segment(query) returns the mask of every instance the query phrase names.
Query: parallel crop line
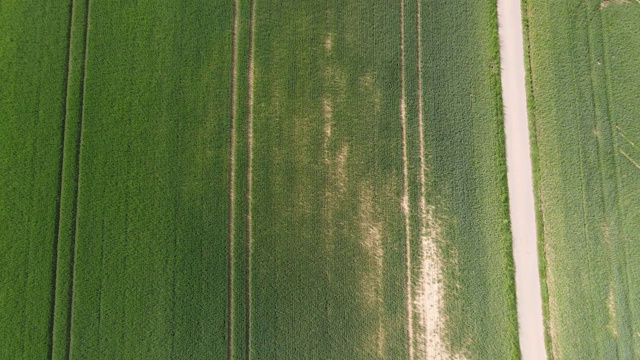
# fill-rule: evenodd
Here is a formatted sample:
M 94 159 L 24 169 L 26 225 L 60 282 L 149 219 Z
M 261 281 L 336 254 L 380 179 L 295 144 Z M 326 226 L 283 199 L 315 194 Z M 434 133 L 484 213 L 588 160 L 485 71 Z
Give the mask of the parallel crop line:
M 598 147 L 598 153 L 599 157 L 598 168 L 601 184 L 601 196 L 606 199 L 605 184 L 605 180 L 602 163 L 603 145 L 601 141 L 600 136 L 596 136 Z M 594 72 L 593 64 L 596 60 L 594 55 L 590 26 L 586 26 L 587 32 L 588 47 L 591 63 L 591 72 Z M 596 86 L 593 74 L 591 74 L 590 79 L 591 90 L 591 95 L 594 111 L 594 119 L 597 119 L 596 100 Z M 609 106 L 609 98 L 605 83 L 606 121 L 609 123 L 610 133 L 613 142 L 613 131 L 611 127 L 612 118 Z M 630 303 L 628 293 L 628 273 L 624 273 L 625 281 L 627 285 L 627 291 L 622 294 L 627 308 L 631 313 L 632 309 Z M 612 258 L 610 259 L 612 276 L 616 272 L 615 259 L 617 258 L 612 250 L 613 246 L 609 243 L 609 248 Z M 603 199 L 603 203 L 605 222 L 609 220 L 610 216 L 607 212 L 606 202 Z M 640 166 L 629 156 L 620 149 L 620 152 L 639 168 Z M 602 18 L 599 10 L 595 10 L 600 21 L 600 30 L 603 34 L 602 23 Z M 616 350 L 619 352 L 623 344 L 616 340 Z M 626 256 L 626 248 L 625 250 L 624 269 L 628 272 Z M 616 212 L 620 215 L 619 204 L 616 197 Z M 633 331 L 632 324 L 628 324 L 629 331 L 632 335 Z M 602 40 L 603 51 L 604 53 L 605 40 L 603 35 Z M 604 74 L 606 83 L 607 70 L 605 66 Z M 589 14 L 589 8 L 585 9 L 587 17 Z M 590 23 L 596 15 L 594 15 L 589 20 Z M 616 157 L 614 153 L 613 159 L 615 163 Z M 618 190 L 616 185 L 615 190 L 617 195 Z M 603 62 L 607 58 L 603 55 Z M 614 326 L 618 326 L 618 320 Z M 635 336 L 631 335 L 632 340 Z
M 626 140 L 631 142 L 634 147 L 637 148 L 635 144 L 626 138 L 622 132 L 618 124 L 611 115 L 611 83 L 609 75 L 609 66 L 606 36 L 607 32 L 604 31 L 602 13 L 599 11 L 600 21 L 600 28 L 603 35 L 603 62 L 605 65 L 604 77 L 605 75 L 605 95 L 607 103 L 607 112 L 610 120 L 621 133 Z M 620 198 L 621 194 L 620 190 L 622 187 L 619 164 L 617 156 L 613 156 L 614 165 L 616 170 L 615 174 L 616 178 L 615 184 L 616 200 L 616 209 L 619 216 L 623 213 L 622 209 L 620 207 L 621 200 Z M 627 304 L 632 320 L 635 314 L 634 307 L 630 305 L 628 290 L 630 289 L 630 278 L 632 278 L 628 264 L 629 264 L 629 255 L 626 246 L 623 246 L 625 258 L 624 256 L 626 274 L 627 292 L 626 296 L 627 300 Z M 613 131 L 613 127 L 611 125 L 610 127 L 612 143 L 614 148 L 620 148 Z M 633 334 L 631 338 L 631 348 L 635 348 L 636 338 Z M 623 237 L 625 232 L 622 226 L 621 230 Z M 633 323 L 629 324 L 633 333 Z M 640 168 L 640 164 L 635 164 L 637 168 Z
M 238 18 L 238 0 L 234 0 L 233 7 L 233 18 L 231 60 L 231 73 L 230 86 L 231 90 L 230 105 L 230 121 L 229 178 L 229 188 L 228 209 L 229 213 L 228 224 L 228 230 L 227 289 L 227 360 L 233 359 L 233 339 L 232 341 L 233 327 L 233 261 L 234 232 L 235 192 L 235 163 L 236 149 L 235 144 L 236 116 L 237 114 L 235 106 L 237 93 L 237 65 L 236 65 L 238 53 L 237 42 Z
M 586 182 L 583 162 L 584 158 L 582 147 L 583 146 L 581 138 L 580 121 L 577 115 L 574 123 L 577 142 L 579 166 L 580 170 L 579 172 L 581 199 L 581 213 L 583 229 L 583 236 L 582 236 L 584 244 L 587 264 L 587 269 L 592 269 L 592 262 L 589 253 L 588 239 L 589 237 L 588 223 L 586 211 L 587 207 L 586 190 Z M 573 86 L 575 95 L 579 93 L 577 83 L 575 64 L 572 64 L 571 69 Z M 574 105 L 575 109 L 579 109 L 577 95 L 574 99 Z M 600 355 L 602 352 L 598 343 L 597 351 Z M 595 338 L 596 336 L 595 329 L 591 329 Z M 573 41 L 576 42 L 575 35 Z M 573 112 L 576 115 L 577 110 Z M 592 308 L 596 307 L 591 304 Z
M 592 114 L 595 124 L 596 129 L 600 128 L 598 120 L 598 100 L 596 97 L 595 71 L 593 64 L 596 60 L 594 52 L 594 48 L 591 36 L 590 22 L 594 19 L 589 17 L 589 9 L 587 5 L 585 16 L 588 18 L 588 23 L 585 27 L 587 36 L 588 54 L 588 58 L 590 62 L 589 76 L 590 94 L 592 109 Z M 596 150 L 598 158 L 598 164 L 597 169 L 600 182 L 600 194 L 602 197 L 602 203 L 601 205 L 605 224 L 608 224 L 610 220 L 610 215 L 607 210 L 607 206 L 605 186 L 606 179 L 603 175 L 603 145 L 600 136 L 595 136 L 597 145 Z M 616 264 L 613 244 L 608 244 L 609 260 L 610 265 L 609 274 L 610 279 L 616 272 Z M 616 352 L 620 353 L 620 343 L 616 340 Z M 615 297 L 615 288 L 609 286 Z M 610 121 L 610 115 L 608 112 L 606 121 Z M 611 319 L 616 322 L 614 326 L 618 327 L 617 320 Z
M 252 206 L 251 202 L 252 194 L 252 174 L 253 152 L 253 114 L 254 92 L 254 42 L 255 20 L 255 0 L 250 0 L 249 29 L 249 48 L 248 91 L 247 131 L 247 145 L 248 149 L 247 164 L 247 192 L 246 196 L 247 204 L 247 213 L 246 217 L 247 221 L 246 227 L 247 239 L 247 277 L 245 287 L 246 305 L 246 359 L 249 360 L 251 353 L 251 293 L 250 295 L 251 285 L 252 235 Z
M 443 354 L 439 354 L 443 349 L 437 335 L 437 315 L 434 316 L 434 311 L 439 311 L 439 294 L 433 289 L 424 289 L 437 282 L 439 270 L 435 265 L 437 258 L 434 232 L 432 215 L 430 220 L 430 215 L 427 210 L 426 197 L 426 170 L 424 128 L 424 119 L 422 97 L 422 49 L 421 28 L 422 24 L 421 9 L 421 0 L 417 0 L 416 4 L 417 62 L 417 91 L 419 146 L 420 170 L 420 225 L 419 234 L 422 257 L 420 281 L 420 291 L 422 292 L 419 296 L 420 321 L 422 322 L 423 340 L 423 353 L 419 353 L 427 359 L 434 359 Z M 427 259 L 430 255 L 433 259 Z
M 76 239 L 78 227 L 77 220 L 78 201 L 79 197 L 80 174 L 82 139 L 82 132 L 84 116 L 84 103 L 86 71 L 88 43 L 89 21 L 90 8 L 91 0 L 86 0 L 86 7 L 84 17 L 85 21 L 84 36 L 83 61 L 81 69 L 81 78 L 79 100 L 79 113 L 76 156 L 76 174 L 75 181 L 76 187 L 73 212 L 73 221 L 72 228 L 74 229 L 71 237 L 70 246 L 72 250 L 70 260 L 70 279 L 69 294 L 70 298 L 68 311 L 67 315 L 68 319 L 67 348 L 67 358 L 71 358 L 71 354 L 73 319 L 74 292 L 75 259 L 76 255 Z
M 425 149 L 423 129 L 424 129 L 423 118 L 422 87 L 422 59 L 421 28 L 421 0 L 417 0 L 417 5 L 417 77 L 417 92 L 418 120 L 419 142 L 420 168 L 420 181 L 421 185 L 420 208 L 423 219 L 422 228 L 426 227 L 425 219 L 426 217 L 426 180 L 425 173 L 426 169 L 425 158 Z
M 69 1 L 69 9 L 68 11 L 69 19 L 67 31 L 67 42 L 68 40 L 66 59 L 66 75 L 63 81 L 63 92 L 62 121 L 60 135 L 61 153 L 60 164 L 58 172 L 58 188 L 56 204 L 57 211 L 55 215 L 55 221 L 53 245 L 54 252 L 52 260 L 51 275 L 51 285 L 50 306 L 49 323 L 50 345 L 49 343 L 47 358 L 51 359 L 53 355 L 54 339 L 55 309 L 57 286 L 57 276 L 59 245 L 59 238 L 62 198 L 64 160 L 65 148 L 65 134 L 67 130 L 67 118 L 68 86 L 70 74 L 71 33 L 73 18 L 73 0 Z
M 582 142 L 580 136 L 580 122 L 576 116 L 574 123 L 576 137 L 577 141 L 579 169 L 581 204 L 582 232 L 582 239 L 584 243 L 584 247 L 587 265 L 587 269 L 592 269 L 591 263 L 592 263 L 589 253 L 588 238 L 589 237 L 588 224 L 586 212 L 586 188 L 583 160 Z M 577 83 L 576 68 L 575 64 L 572 64 L 571 69 L 571 81 L 573 85 L 574 94 L 579 94 Z M 577 111 L 580 107 L 578 103 L 577 96 L 573 96 L 574 109 L 573 114 L 577 116 Z M 575 33 L 572 33 L 572 39 L 574 43 L 578 43 L 575 37 Z M 594 337 L 596 337 L 595 329 L 590 329 Z M 601 355 L 601 350 L 598 343 L 597 351 Z M 592 303 L 590 307 L 595 308 Z M 580 7 L 576 7 L 577 10 Z
M 402 210 L 404 216 L 405 238 L 406 266 L 406 286 L 407 300 L 406 298 L 408 349 L 408 358 L 412 360 L 414 356 L 413 343 L 413 320 L 412 293 L 411 262 L 411 250 L 410 241 L 411 237 L 410 228 L 410 218 L 408 187 L 408 166 L 407 143 L 407 127 L 406 108 L 405 85 L 404 70 L 405 72 L 404 45 L 405 36 L 404 31 L 404 0 L 399 0 L 400 10 L 400 57 L 399 61 L 401 97 L 400 98 L 400 115 L 402 138 L 402 152 L 403 192 L 401 204 Z
M 418 120 L 419 144 L 420 172 L 420 213 L 421 217 L 419 233 L 424 254 L 424 248 L 425 244 L 422 244 L 422 239 L 426 238 L 427 224 L 426 193 L 426 179 L 425 174 L 426 170 L 425 157 L 424 131 L 423 116 L 422 91 L 422 62 L 421 25 L 421 0 L 417 0 L 416 5 L 417 19 L 416 23 L 417 39 L 417 97 L 418 112 L 417 114 Z M 424 327 L 425 345 L 424 355 L 428 357 L 429 353 L 428 344 L 429 329 L 426 328 L 429 324 L 425 322 Z M 421 266 L 425 269 L 424 259 L 423 257 Z M 422 278 L 421 281 L 427 281 Z M 429 309 L 424 310 L 429 312 Z M 420 306 L 424 306 L 422 303 Z

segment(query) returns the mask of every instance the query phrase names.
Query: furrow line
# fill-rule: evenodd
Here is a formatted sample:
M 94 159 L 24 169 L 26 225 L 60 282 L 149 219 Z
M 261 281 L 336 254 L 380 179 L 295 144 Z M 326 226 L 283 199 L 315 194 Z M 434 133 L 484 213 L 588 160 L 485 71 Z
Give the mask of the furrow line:
M 592 64 L 596 61 L 591 34 L 590 24 L 594 17 L 590 13 L 590 6 L 585 2 L 585 17 L 587 20 L 587 24 L 585 27 L 587 42 L 588 59 L 590 60 L 589 75 L 590 99 L 592 108 L 591 111 L 595 124 L 595 128 L 599 130 L 598 117 L 599 106 L 596 97 L 595 70 Z M 595 137 L 597 146 L 596 151 L 598 159 L 598 164 L 597 168 L 600 182 L 600 194 L 602 197 L 602 210 L 605 224 L 610 221 L 610 217 L 607 211 L 607 207 L 605 185 L 605 179 L 603 175 L 603 145 L 600 136 L 596 135 Z M 610 276 L 614 275 L 616 266 L 614 260 L 613 247 L 610 243 L 608 247 L 610 259 Z M 619 351 L 620 344 L 616 340 L 616 351 Z M 611 118 L 608 113 L 606 122 Z
M 428 239 L 427 234 L 427 225 L 428 227 L 426 200 L 426 171 L 423 116 L 422 89 L 422 58 L 421 27 L 421 0 L 416 0 L 416 7 L 417 57 L 417 102 L 418 110 L 417 115 L 418 119 L 420 174 L 420 224 L 419 235 L 422 249 L 421 278 L 421 295 L 417 298 L 423 303 L 420 304 L 422 312 L 420 316 L 424 333 L 424 347 L 423 351 L 426 359 L 429 358 L 430 333 L 434 330 L 434 324 L 430 324 L 428 312 L 438 308 L 426 303 L 435 300 L 429 298 L 429 294 L 426 288 L 431 282 L 426 279 L 429 275 L 426 270 L 435 270 L 427 268 L 426 263 L 428 255 L 426 249 Z
M 228 232 L 227 285 L 227 360 L 233 359 L 233 308 L 233 274 L 234 276 L 233 265 L 234 229 L 235 195 L 235 165 L 236 148 L 235 144 L 236 118 L 237 113 L 235 108 L 237 92 L 237 65 L 236 65 L 238 53 L 237 42 L 238 20 L 238 0 L 234 0 L 233 5 L 233 21 L 231 51 L 231 73 L 230 86 L 231 90 L 230 103 L 230 116 L 229 179 L 228 209 L 229 213 L 228 222 Z
M 401 206 L 404 217 L 405 237 L 406 269 L 406 291 L 407 297 L 406 301 L 407 321 L 407 336 L 408 356 L 409 360 L 413 360 L 414 356 L 413 341 L 413 329 L 412 280 L 411 273 L 412 269 L 411 262 L 411 248 L 410 241 L 411 237 L 410 226 L 410 216 L 408 186 L 408 166 L 407 143 L 407 129 L 406 106 L 405 83 L 404 70 L 405 72 L 404 43 L 405 38 L 404 29 L 404 0 L 399 0 L 400 10 L 400 57 L 399 62 L 401 95 L 400 98 L 400 116 L 402 139 L 402 154 L 403 192 Z
M 423 114 L 422 91 L 422 62 L 421 25 L 421 0 L 416 1 L 417 10 L 417 77 L 417 101 L 418 111 L 417 115 L 418 119 L 419 143 L 420 173 L 420 185 L 421 183 L 420 196 L 421 226 L 420 232 L 421 236 L 426 232 L 426 174 L 425 176 L 426 169 L 425 154 L 424 133 Z
M 55 222 L 53 244 L 53 252 L 51 271 L 51 285 L 50 304 L 49 325 L 50 343 L 48 348 L 47 359 L 52 359 L 53 355 L 54 341 L 55 307 L 56 302 L 57 286 L 58 257 L 60 252 L 59 247 L 60 224 L 62 201 L 64 159 L 65 155 L 65 134 L 67 131 L 67 116 L 68 88 L 70 72 L 71 48 L 71 32 L 73 20 L 73 0 L 70 0 L 68 14 L 69 18 L 67 30 L 67 42 L 68 40 L 66 59 L 66 75 L 63 81 L 63 88 L 62 121 L 60 135 L 61 152 L 60 165 L 58 171 L 58 187 L 56 205 L 57 211 L 55 215 Z
M 246 246 L 247 258 L 247 277 L 245 287 L 246 305 L 246 359 L 250 360 L 251 352 L 251 285 L 252 277 L 251 271 L 252 249 L 252 176 L 253 152 L 253 115 L 254 93 L 254 42 L 255 20 L 255 0 L 250 0 L 249 29 L 249 40 L 248 83 L 248 90 L 247 131 L 247 146 L 248 150 L 247 163 L 247 192 L 246 196 L 247 204 L 246 226 L 247 242 Z
M 421 346 L 419 357 L 427 359 L 435 359 L 448 356 L 441 338 L 440 330 L 440 312 L 442 308 L 443 291 L 439 283 L 441 272 L 436 241 L 439 229 L 432 206 L 428 207 L 426 201 L 426 189 L 427 185 L 426 174 L 427 169 L 425 155 L 424 124 L 424 115 L 422 95 L 422 43 L 421 35 L 422 17 L 421 13 L 422 9 L 420 0 L 416 2 L 417 64 L 417 93 L 419 145 L 420 177 L 420 224 L 419 235 L 421 250 L 421 258 L 418 296 L 416 305 L 421 325 L 422 337 L 418 342 Z
M 587 200 L 586 181 L 584 167 L 584 158 L 583 143 L 580 136 L 581 132 L 580 130 L 581 120 L 576 118 L 574 122 L 578 151 L 579 171 L 581 202 L 581 213 L 583 228 L 583 235 L 585 254 L 587 265 L 586 269 L 593 269 L 591 257 L 588 249 L 589 233 L 587 215 Z M 576 65 L 572 63 L 571 66 L 571 77 L 575 95 L 580 93 L 578 83 L 577 85 Z M 580 109 L 580 107 L 577 96 L 573 97 L 574 109 Z M 602 352 L 601 343 L 597 342 L 597 350 L 600 358 Z M 578 43 L 577 41 L 575 32 L 571 32 L 573 43 Z M 597 337 L 596 330 L 592 328 L 590 331 L 593 332 L 594 339 Z M 592 297 L 590 307 L 595 308 Z M 580 3 L 575 9 L 577 11 L 580 7 Z M 574 54 L 573 52 L 574 58 L 580 58 Z
M 69 294 L 70 298 L 67 316 L 68 316 L 67 353 L 67 359 L 71 358 L 73 326 L 73 307 L 75 300 L 74 293 L 75 289 L 74 278 L 75 272 L 76 240 L 78 229 L 77 219 L 80 182 L 81 164 L 82 133 L 84 117 L 84 103 L 86 79 L 86 71 L 88 47 L 89 22 L 91 1 L 86 0 L 86 4 L 84 18 L 85 23 L 84 32 L 84 37 L 83 60 L 81 68 L 78 118 L 78 126 L 76 154 L 76 168 L 75 180 L 76 187 L 73 211 L 73 221 L 72 226 L 73 232 L 70 240 L 70 247 L 72 250 L 70 260 L 70 279 Z

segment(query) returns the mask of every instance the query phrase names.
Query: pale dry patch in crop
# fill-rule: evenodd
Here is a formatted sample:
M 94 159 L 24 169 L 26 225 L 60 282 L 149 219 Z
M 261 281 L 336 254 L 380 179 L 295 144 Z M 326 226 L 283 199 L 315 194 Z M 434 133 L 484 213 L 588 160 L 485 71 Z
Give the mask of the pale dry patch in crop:
M 331 139 L 332 131 L 332 123 L 330 122 L 326 122 L 323 126 L 324 137 L 323 138 L 323 161 L 326 165 L 330 165 L 331 162 L 330 157 L 330 151 L 329 147 Z
M 323 100 L 323 104 L 322 108 L 323 112 L 323 119 L 327 122 L 331 122 L 332 118 L 333 110 L 332 103 L 330 98 L 324 98 Z M 330 132 L 329 135 L 330 137 Z
M 436 207 L 426 203 L 427 172 L 424 137 L 424 125 L 422 96 L 421 23 L 421 7 L 418 1 L 417 8 L 418 57 L 417 61 L 418 79 L 417 97 L 418 101 L 418 119 L 420 174 L 420 215 L 421 219 L 419 232 L 420 248 L 419 277 L 417 281 L 416 297 L 412 306 L 412 316 L 417 315 L 416 331 L 418 334 L 415 351 L 420 359 L 436 360 L 443 359 L 463 360 L 467 357 L 463 354 L 468 344 L 463 345 L 463 351 L 459 353 L 453 353 L 444 338 L 446 331 L 444 326 L 445 320 L 444 309 L 443 256 L 437 244 L 442 240 L 442 230 L 441 225 L 436 216 Z M 457 253 L 453 253 L 448 257 L 453 263 L 448 265 L 458 269 Z M 401 112 L 406 116 L 405 102 L 403 98 Z
M 383 257 L 382 238 L 381 231 L 382 223 L 376 219 L 373 203 L 373 191 L 368 187 L 364 187 L 360 189 L 359 200 L 359 214 L 358 214 L 360 233 L 360 244 L 367 255 L 367 261 L 369 272 L 376 281 L 381 279 L 379 275 L 382 275 Z M 381 301 L 379 287 L 379 283 L 374 286 L 363 289 L 367 295 L 367 304 L 373 304 Z
M 465 343 L 461 352 L 453 353 L 449 345 L 445 340 L 446 331 L 444 310 L 445 306 L 444 295 L 443 256 L 438 245 L 442 240 L 443 234 L 441 224 L 436 214 L 436 206 L 427 203 L 426 199 L 427 177 L 427 170 L 425 149 L 422 98 L 421 37 L 420 33 L 421 25 L 421 9 L 419 1 L 417 5 L 418 57 L 417 61 L 418 79 L 418 87 L 417 91 L 418 105 L 419 156 L 420 164 L 420 196 L 419 207 L 421 219 L 419 233 L 420 245 L 419 276 L 416 282 L 416 294 L 410 309 L 410 317 L 417 316 L 416 332 L 412 328 L 410 334 L 417 333 L 416 338 L 410 340 L 417 344 L 413 351 L 417 358 L 431 360 L 462 360 L 468 357 L 464 355 L 471 340 Z M 403 121 L 403 160 L 406 165 L 406 102 L 403 88 L 400 110 Z M 454 249 L 448 256 L 449 260 L 448 267 L 458 270 L 458 256 Z M 406 191 L 403 196 L 403 209 L 408 215 L 408 198 Z M 403 174 L 406 185 L 407 173 L 405 164 Z M 405 47 L 402 40 L 401 48 Z M 460 288 L 457 283 L 455 289 Z
M 347 172 L 346 165 L 348 160 L 349 148 L 348 143 L 343 143 L 338 151 L 334 155 L 330 148 L 332 129 L 332 123 L 327 121 L 324 125 L 323 153 L 324 151 L 323 161 L 328 168 L 328 183 L 329 187 L 328 192 L 328 197 L 331 198 L 337 195 L 341 195 L 346 192 L 347 178 Z
M 617 320 L 615 300 L 614 291 L 612 286 L 610 283 L 609 288 L 609 293 L 607 303 L 608 313 L 609 317 L 609 321 L 607 327 L 611 333 L 614 337 L 618 337 L 617 327 L 616 326 Z M 605 224 L 603 224 L 602 227 L 603 238 L 605 243 L 610 247 L 611 245 L 611 241 L 609 227 Z
M 325 51 L 330 54 L 333 48 L 333 35 L 332 33 L 328 33 L 325 37 L 324 44 Z
M 611 286 L 609 288 L 609 292 L 607 304 L 609 316 L 609 320 L 608 327 L 614 337 L 618 337 L 618 333 L 616 328 L 617 318 L 617 314 L 616 309 L 614 292 Z
M 327 146 L 324 146 L 328 149 L 328 143 L 329 143 L 332 133 L 333 128 L 333 124 L 331 122 L 327 122 L 323 125 L 323 129 L 325 136 L 325 143 Z
M 412 310 L 417 319 L 416 330 L 416 347 L 415 351 L 417 358 L 432 360 L 459 360 L 466 359 L 465 350 L 453 354 L 445 337 L 446 333 L 444 309 L 445 305 L 444 297 L 443 256 L 438 246 L 443 240 L 441 223 L 437 217 L 435 206 L 425 204 L 421 219 L 425 225 L 421 227 L 420 236 L 420 250 L 419 277 L 416 282 L 416 295 L 412 305 Z M 457 259 L 453 262 L 458 264 Z
M 559 354 L 556 346 L 557 332 L 553 321 L 556 317 L 557 311 L 557 306 L 554 299 L 555 287 L 553 274 L 554 270 L 553 266 L 556 262 L 552 259 L 553 253 L 549 239 L 553 239 L 553 232 L 547 219 L 548 214 L 544 207 L 547 202 L 544 189 L 547 187 L 545 177 L 542 175 L 538 188 L 538 195 L 539 199 L 538 204 L 540 208 L 542 234 L 541 239 L 543 252 L 539 255 L 545 258 L 543 261 L 547 264 L 544 278 L 540 279 L 546 284 L 547 290 L 547 306 L 548 314 L 544 320 L 545 329 L 550 341 L 549 344 L 551 355 L 550 359 L 560 359 Z
M 322 102 L 322 116 L 324 121 L 323 128 L 323 160 L 326 165 L 330 164 L 329 146 L 330 146 L 333 129 L 332 116 L 333 112 L 331 100 L 329 97 L 325 97 Z
M 348 144 L 344 143 L 334 159 L 334 172 L 335 186 L 340 194 L 344 194 L 346 192 L 347 176 L 346 166 L 348 157 L 349 149 Z
M 408 234 L 408 226 L 409 206 L 408 183 L 408 158 L 407 154 L 406 133 L 406 102 L 403 95 L 400 104 L 400 111 L 402 131 L 402 144 L 403 172 L 403 193 L 401 201 L 401 208 L 405 216 L 407 224 L 406 228 Z
M 557 307 L 554 300 L 553 302 L 550 294 L 549 297 L 549 313 L 550 313 L 547 325 L 548 326 L 548 330 L 550 341 L 550 349 L 553 359 L 559 359 L 561 354 L 559 350 L 556 345 L 557 343 L 557 331 L 553 320 L 557 311 Z
M 554 359 L 559 359 L 560 355 L 559 351 L 556 346 L 557 333 L 555 327 L 554 323 L 550 320 L 548 323 L 548 328 L 550 340 L 550 345 L 552 357 Z
M 407 277 L 406 283 L 407 301 L 406 307 L 407 312 L 408 346 L 409 359 L 414 359 L 414 349 L 413 344 L 415 340 L 414 334 L 413 313 L 414 313 L 412 301 L 413 293 L 413 288 L 411 252 L 411 239 L 410 214 L 408 184 L 408 167 L 407 144 L 407 134 L 406 129 L 407 125 L 406 112 L 406 103 L 403 89 L 400 104 L 400 112 L 402 136 L 402 154 L 403 192 L 400 204 L 404 219 L 405 245 Z
M 379 218 L 374 205 L 372 188 L 365 184 L 359 188 L 359 197 L 358 216 L 360 236 L 360 245 L 366 257 L 362 269 L 360 283 L 363 306 L 366 314 L 372 316 L 377 322 L 377 327 L 372 327 L 366 336 L 367 340 L 364 346 L 368 349 L 367 353 L 376 354 L 377 359 L 384 359 L 384 344 L 385 334 L 383 320 L 383 307 L 384 309 L 382 290 L 384 251 L 382 244 L 383 223 Z
M 543 226 L 543 238 L 545 241 L 543 245 L 545 250 L 546 261 L 548 265 L 546 269 L 546 276 L 545 280 L 547 285 L 548 307 L 548 311 L 549 313 L 547 321 L 548 333 L 550 340 L 550 350 L 552 355 L 551 359 L 560 359 L 562 355 L 556 345 L 557 343 L 558 333 L 554 321 L 558 316 L 560 310 L 555 300 L 556 289 L 553 265 L 557 263 L 553 258 L 553 253 L 550 244 L 545 240 L 553 238 L 551 232 L 546 226 Z M 545 202 L 541 194 L 540 198 L 541 210 L 543 217 L 543 224 L 548 224 L 544 222 L 545 212 L 543 206 Z

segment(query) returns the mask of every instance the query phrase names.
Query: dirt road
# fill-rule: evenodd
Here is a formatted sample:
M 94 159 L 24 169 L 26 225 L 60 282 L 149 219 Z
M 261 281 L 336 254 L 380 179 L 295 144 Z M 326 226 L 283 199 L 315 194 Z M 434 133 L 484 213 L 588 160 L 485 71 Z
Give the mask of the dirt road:
M 498 17 L 502 74 L 502 84 L 505 120 L 508 179 L 515 273 L 519 338 L 523 360 L 547 359 L 545 348 L 537 246 L 537 242 L 529 135 L 526 98 L 523 43 L 520 0 L 498 0 Z

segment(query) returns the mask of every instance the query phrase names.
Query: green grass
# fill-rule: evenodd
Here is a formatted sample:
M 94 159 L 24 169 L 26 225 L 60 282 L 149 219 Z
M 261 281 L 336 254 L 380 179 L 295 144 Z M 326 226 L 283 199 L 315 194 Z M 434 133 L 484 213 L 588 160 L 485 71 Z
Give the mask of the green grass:
M 55 269 L 56 225 L 60 171 L 67 59 L 69 12 L 68 4 L 56 1 L 46 5 L 36 1 L 3 1 L 0 9 L 0 264 L 0 359 L 46 359 L 51 344 L 52 284 Z
M 639 324 L 638 309 L 638 250 L 637 246 L 639 193 L 636 186 L 640 170 L 634 163 L 640 154 L 636 144 L 640 131 L 636 120 L 640 110 L 633 87 L 638 83 L 638 68 L 635 62 L 640 52 L 635 40 L 633 24 L 640 20 L 640 7 L 637 3 L 599 2 L 546 2 L 527 0 L 524 11 L 528 22 L 530 98 L 531 127 L 535 130 L 534 143 L 536 188 L 540 228 L 544 284 L 546 288 L 548 342 L 550 354 L 556 359 L 613 358 L 634 358 L 640 356 L 637 338 Z

